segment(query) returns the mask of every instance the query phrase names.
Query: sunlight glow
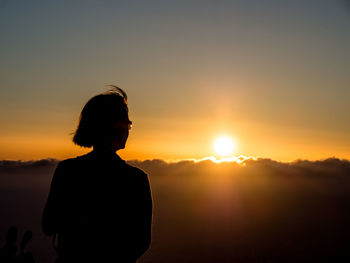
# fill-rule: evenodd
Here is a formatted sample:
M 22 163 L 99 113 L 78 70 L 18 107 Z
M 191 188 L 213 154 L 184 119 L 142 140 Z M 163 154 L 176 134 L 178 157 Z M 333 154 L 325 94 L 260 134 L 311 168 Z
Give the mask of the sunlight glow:
M 217 158 L 213 156 L 203 158 L 201 159 L 195 160 L 193 161 L 197 162 L 195 163 L 204 161 L 209 160 L 215 163 L 236 162 L 235 163 L 243 165 L 246 165 L 243 163 L 247 160 L 256 160 L 256 158 L 254 157 L 248 157 L 241 155 L 240 156 L 236 156 L 224 158 L 218 159 Z
M 222 136 L 218 138 L 217 138 L 214 143 L 214 149 L 217 154 L 221 156 L 227 156 L 232 154 L 235 147 L 235 145 L 233 141 L 230 137 L 226 136 Z
M 189 161 L 191 162 L 198 163 L 208 161 L 219 164 L 222 163 L 236 163 L 240 165 L 245 166 L 245 161 L 250 160 L 257 160 L 257 158 L 252 156 L 248 156 L 238 155 L 240 156 L 236 156 L 221 158 L 219 159 L 214 156 L 210 156 L 202 158 L 194 159 L 196 158 L 182 159 L 169 159 L 165 161 L 168 163 L 177 163 L 185 161 Z

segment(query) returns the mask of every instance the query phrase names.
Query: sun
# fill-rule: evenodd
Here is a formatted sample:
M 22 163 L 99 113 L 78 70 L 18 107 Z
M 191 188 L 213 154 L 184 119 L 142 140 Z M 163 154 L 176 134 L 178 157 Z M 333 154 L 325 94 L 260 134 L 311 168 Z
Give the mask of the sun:
M 222 136 L 218 138 L 217 138 L 214 143 L 214 149 L 217 154 L 224 157 L 224 156 L 228 156 L 232 154 L 235 148 L 235 144 L 233 140 L 230 137 L 226 136 Z

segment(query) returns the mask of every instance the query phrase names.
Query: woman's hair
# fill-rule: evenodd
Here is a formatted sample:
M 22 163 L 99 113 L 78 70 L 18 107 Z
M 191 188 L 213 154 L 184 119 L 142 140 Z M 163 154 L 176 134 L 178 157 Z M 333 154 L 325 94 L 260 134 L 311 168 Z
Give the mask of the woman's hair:
M 129 122 L 127 102 L 127 96 L 125 92 L 117 86 L 108 85 L 114 89 L 107 92 L 92 97 L 85 105 L 81 112 L 78 126 L 73 137 L 73 142 L 78 145 L 84 147 L 91 147 L 96 144 L 96 143 L 110 138 L 113 125 L 117 122 L 122 121 Z

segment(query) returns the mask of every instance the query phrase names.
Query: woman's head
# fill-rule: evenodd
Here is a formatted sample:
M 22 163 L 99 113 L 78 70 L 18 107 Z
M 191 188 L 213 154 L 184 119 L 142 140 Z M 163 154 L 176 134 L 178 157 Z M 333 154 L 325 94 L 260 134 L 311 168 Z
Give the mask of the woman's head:
M 128 131 L 131 126 L 131 121 L 129 120 L 127 102 L 127 95 L 123 90 L 113 85 L 113 90 L 95 96 L 88 101 L 81 112 L 78 126 L 73 138 L 73 142 L 78 145 L 84 147 L 100 146 L 111 147 L 115 150 L 124 148 L 129 133 Z

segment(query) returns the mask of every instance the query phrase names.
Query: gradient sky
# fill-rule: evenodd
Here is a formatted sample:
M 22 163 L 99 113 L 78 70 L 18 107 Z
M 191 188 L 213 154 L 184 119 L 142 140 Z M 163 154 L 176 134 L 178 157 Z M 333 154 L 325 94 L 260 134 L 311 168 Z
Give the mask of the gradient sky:
M 71 135 L 76 126 L 80 111 L 89 98 L 107 89 L 104 85 L 111 84 L 118 85 L 128 93 L 131 118 L 134 124 L 126 149 L 119 152 L 124 159 L 167 159 L 200 158 L 213 155 L 213 141 L 221 134 L 232 136 L 237 142 L 236 155 L 257 156 L 287 161 L 300 158 L 315 160 L 334 156 L 350 159 L 350 29 L 350 5 L 345 1 L 308 0 L 176 1 L 10 1 L 0 1 L 0 159 L 34 159 L 50 157 L 62 159 L 75 156 L 87 151 L 73 145 Z

